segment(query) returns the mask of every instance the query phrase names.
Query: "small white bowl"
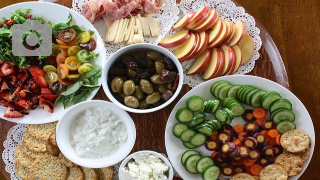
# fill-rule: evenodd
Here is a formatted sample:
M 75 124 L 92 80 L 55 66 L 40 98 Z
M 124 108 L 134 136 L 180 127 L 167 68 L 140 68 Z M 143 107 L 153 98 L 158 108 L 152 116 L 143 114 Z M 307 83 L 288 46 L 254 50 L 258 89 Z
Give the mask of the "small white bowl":
M 127 112 L 112 103 L 106 101 L 98 100 L 93 100 L 89 101 L 86 101 L 75 105 L 70 108 L 66 111 L 62 117 L 58 122 L 56 130 L 56 138 L 58 146 L 61 151 L 65 156 L 67 158 L 71 161 L 79 165 L 90 168 L 98 168 L 107 167 L 115 164 L 119 162 L 125 158 L 129 154 L 133 147 L 135 143 L 136 137 L 136 130 L 135 125 L 132 119 Z M 70 136 L 69 132 L 71 123 L 77 118 L 79 114 L 83 113 L 83 111 L 89 108 L 93 108 L 94 107 L 103 107 L 107 108 L 119 116 L 125 124 L 127 129 L 127 133 L 128 137 L 126 143 L 119 147 L 119 149 L 113 154 L 107 157 L 94 159 L 88 158 L 82 158 L 78 156 L 73 148 L 70 143 Z
M 126 165 L 127 165 L 130 160 L 136 156 L 141 155 L 139 154 L 147 155 L 149 154 L 154 155 L 158 157 L 165 162 L 165 164 L 169 167 L 168 180 L 172 180 L 173 178 L 173 169 L 171 164 L 168 159 L 159 153 L 154 151 L 146 150 L 142 150 L 144 151 L 138 151 L 134 153 L 133 153 L 124 159 L 120 165 L 119 170 L 119 180 L 126 180 L 126 178 L 124 177 L 122 169 L 124 169 Z
M 112 55 L 109 58 L 105 64 L 103 68 L 102 77 L 102 83 L 103 89 L 109 99 L 114 103 L 123 109 L 130 112 L 137 113 L 148 113 L 152 112 L 157 111 L 167 106 L 177 97 L 180 92 L 183 85 L 183 70 L 181 65 L 177 58 L 169 51 L 166 49 L 162 47 L 156 45 L 145 43 L 138 43 L 140 44 L 135 44 L 124 47 L 117 51 Z M 179 83 L 177 88 L 172 97 L 167 101 L 159 106 L 153 108 L 145 109 L 139 109 L 131 108 L 123 104 L 116 99 L 112 94 L 108 84 L 108 73 L 110 68 L 115 62 L 117 60 L 123 55 L 129 52 L 139 51 L 140 50 L 154 50 L 158 52 L 171 59 L 175 64 L 178 70 L 179 76 Z

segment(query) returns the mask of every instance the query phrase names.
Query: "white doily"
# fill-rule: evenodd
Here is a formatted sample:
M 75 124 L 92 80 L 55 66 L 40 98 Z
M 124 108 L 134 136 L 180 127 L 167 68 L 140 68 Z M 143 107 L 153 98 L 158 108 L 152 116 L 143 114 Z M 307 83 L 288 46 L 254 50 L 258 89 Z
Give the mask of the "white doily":
M 3 142 L 4 150 L 2 154 L 2 158 L 5 164 L 5 169 L 10 175 L 11 180 L 22 180 L 15 174 L 14 169 L 14 162 L 15 164 L 14 154 L 16 147 L 20 145 L 22 143 L 23 135 L 26 130 L 27 125 L 25 124 L 18 124 L 14 126 L 8 131 L 7 138 L 8 139 Z M 118 162 L 120 163 L 114 165 L 114 176 L 113 180 L 119 180 L 118 175 L 119 169 L 121 162 Z M 174 176 L 180 177 L 175 171 L 174 172 Z M 168 156 L 162 153 L 163 156 L 167 157 Z
M 244 11 L 246 10 L 242 7 L 237 7 L 233 1 L 229 0 L 182 0 L 180 3 L 180 18 L 185 14 L 190 11 L 196 11 L 205 5 L 211 9 L 215 8 L 214 9 L 220 14 L 220 18 L 224 20 L 228 20 L 234 24 L 238 20 L 242 21 L 246 27 L 246 32 L 253 38 L 254 44 L 254 51 L 253 55 L 250 60 L 239 68 L 235 74 L 245 74 L 250 72 L 254 68 L 255 62 L 260 56 L 259 51 L 262 44 L 261 39 L 259 35 L 260 33 L 260 29 L 256 27 L 256 23 L 254 18 Z M 184 72 L 184 83 L 189 85 L 190 87 L 194 87 L 205 81 L 200 77 L 203 75 L 187 76 Z M 186 61 L 182 63 L 182 65 L 185 72 L 190 68 L 194 61 Z

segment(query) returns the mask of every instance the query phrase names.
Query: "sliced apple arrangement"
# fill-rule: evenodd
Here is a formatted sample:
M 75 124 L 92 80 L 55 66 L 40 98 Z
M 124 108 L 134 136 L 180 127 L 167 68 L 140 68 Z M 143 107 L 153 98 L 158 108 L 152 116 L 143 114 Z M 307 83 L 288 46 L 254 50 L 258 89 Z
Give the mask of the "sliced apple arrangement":
M 204 72 L 203 77 L 205 80 L 220 76 L 234 74 L 242 64 L 246 63 L 252 56 L 254 49 L 254 43 L 252 37 L 246 33 L 246 29 L 244 23 L 240 21 L 238 21 L 234 24 L 228 21 L 220 19 L 218 12 L 213 9 L 211 10 L 205 6 L 196 12 L 189 12 L 183 17 L 173 26 L 172 31 L 178 31 L 174 35 L 163 38 L 157 45 L 167 48 L 176 48 L 173 53 L 180 62 L 195 59 L 194 63 L 187 72 L 188 75 L 195 75 Z

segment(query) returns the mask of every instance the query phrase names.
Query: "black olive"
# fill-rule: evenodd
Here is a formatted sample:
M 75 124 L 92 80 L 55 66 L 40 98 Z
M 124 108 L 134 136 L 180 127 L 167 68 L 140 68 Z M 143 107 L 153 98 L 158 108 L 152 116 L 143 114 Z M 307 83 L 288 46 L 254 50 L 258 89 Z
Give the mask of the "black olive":
M 171 90 L 168 90 L 166 91 L 161 94 L 161 98 L 166 101 L 170 99 L 172 97 L 173 93 Z
M 170 71 L 169 71 L 165 69 L 161 71 L 160 76 L 162 81 L 166 83 L 168 83 L 172 82 L 172 79 Z
M 135 69 L 138 68 L 138 64 L 134 61 L 128 61 L 126 65 L 127 67 L 131 69 Z
M 138 65 L 139 68 L 146 68 L 148 64 L 148 60 L 145 58 L 142 57 L 136 60 L 136 61 Z
M 117 67 L 111 67 L 109 71 L 109 74 L 116 75 L 124 75 L 125 74 L 125 70 L 123 68 Z
M 52 85 L 51 90 L 56 94 L 60 94 L 61 93 L 63 89 L 63 85 L 59 82 L 54 82 Z
M 166 69 L 171 70 L 175 70 L 176 68 L 176 67 L 173 61 L 170 59 L 166 57 L 162 57 L 164 58 L 160 58 L 160 62 L 162 62 L 165 66 Z
M 143 72 L 138 72 L 137 74 L 137 78 L 142 79 L 149 79 L 147 78 L 151 77 L 152 74 L 150 72 L 146 71 L 141 71 Z

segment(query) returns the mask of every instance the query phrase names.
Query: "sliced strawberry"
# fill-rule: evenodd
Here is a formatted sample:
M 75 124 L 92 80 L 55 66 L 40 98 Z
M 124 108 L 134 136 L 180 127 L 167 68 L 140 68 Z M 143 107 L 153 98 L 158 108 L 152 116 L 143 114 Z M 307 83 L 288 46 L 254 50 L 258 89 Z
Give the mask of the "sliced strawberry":
M 41 96 L 42 98 L 50 101 L 54 103 L 55 101 L 59 96 L 60 95 L 44 95 L 42 94 Z
M 21 89 L 21 87 L 17 87 L 13 93 L 12 98 L 14 99 L 17 95 Z
M 31 101 L 22 99 L 20 99 L 17 101 L 17 105 L 21 106 L 22 107 L 27 110 L 30 110 L 33 104 Z
M 41 95 L 54 95 L 54 94 L 51 90 L 50 88 L 41 88 Z
M 29 70 L 33 77 L 41 76 L 45 76 L 46 72 L 40 67 L 38 66 L 33 65 L 29 66 L 28 70 Z
M 0 99 L 0 105 L 3 106 L 8 107 L 9 105 L 9 103 L 5 100 L 1 98 Z
M 30 89 L 30 91 L 31 91 L 33 95 L 41 95 L 41 91 L 40 88 L 35 88 L 37 89 Z
M 15 95 L 20 98 L 25 99 L 32 99 L 30 98 L 34 95 L 28 90 L 24 90 L 26 89 L 22 90 L 21 90 L 17 93 Z
M 14 109 L 10 107 L 8 107 L 5 112 L 4 117 L 11 118 L 19 118 L 24 117 L 24 115 Z
M 13 94 L 10 90 L 6 89 L 2 90 L 0 92 L 0 97 L 5 100 L 8 101 L 12 101 L 13 99 Z
M 17 86 L 21 87 L 23 84 L 28 78 L 28 73 L 25 71 L 20 71 L 17 76 L 18 80 L 17 82 Z
M 39 106 L 43 108 L 43 110 L 48 111 L 46 112 L 53 113 L 54 111 L 54 107 L 53 103 L 48 100 L 42 99 L 44 98 L 39 98 Z
M 1 91 L 6 89 L 10 89 L 7 83 L 5 81 L 2 83 L 1 90 Z
M 34 79 L 34 80 L 37 85 L 41 88 L 48 88 L 49 86 L 44 77 L 45 76 L 37 76 L 32 78 Z
M 15 72 L 14 69 L 14 64 L 10 62 L 6 61 L 5 63 L 4 61 L 0 69 L 0 74 L 4 76 L 6 76 L 14 73 Z
M 12 74 L 10 76 L 11 81 L 10 82 L 11 85 L 15 86 L 17 84 L 18 80 L 18 78 Z
M 38 87 L 38 86 L 33 79 L 28 79 L 30 80 L 27 80 L 24 86 L 24 89 L 32 90 L 33 89 L 37 89 Z

